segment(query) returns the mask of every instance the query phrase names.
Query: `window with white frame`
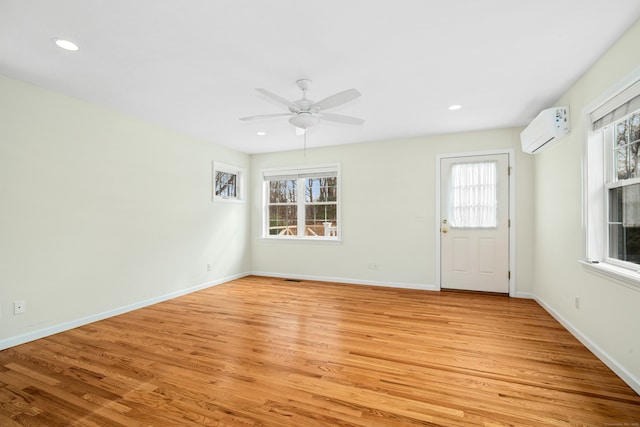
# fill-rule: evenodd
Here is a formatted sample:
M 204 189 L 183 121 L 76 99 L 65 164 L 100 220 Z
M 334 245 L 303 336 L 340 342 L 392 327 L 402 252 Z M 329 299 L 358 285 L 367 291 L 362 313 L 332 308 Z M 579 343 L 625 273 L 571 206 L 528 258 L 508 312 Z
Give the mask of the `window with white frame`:
M 273 238 L 336 240 L 340 238 L 339 164 L 280 169 L 271 169 L 263 171 L 263 196 L 264 204 L 263 237 Z
M 218 162 L 214 162 L 213 167 L 213 201 L 234 202 L 244 202 L 244 180 L 245 170 L 242 168 Z
M 640 270 L 640 79 L 636 78 L 632 83 L 590 112 L 590 127 L 587 140 L 585 177 L 586 189 L 586 256 L 588 260 L 634 272 Z

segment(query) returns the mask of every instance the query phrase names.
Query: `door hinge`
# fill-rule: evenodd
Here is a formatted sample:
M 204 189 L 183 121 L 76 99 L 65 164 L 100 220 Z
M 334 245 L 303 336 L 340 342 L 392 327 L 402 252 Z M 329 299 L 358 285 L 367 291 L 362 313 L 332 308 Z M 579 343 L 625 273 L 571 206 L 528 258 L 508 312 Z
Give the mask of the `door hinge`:
M 512 272 L 508 271 L 508 278 L 510 281 L 511 277 L 511 273 Z
M 509 166 L 508 169 L 508 176 L 512 175 L 511 174 L 511 171 L 512 167 Z
M 511 221 L 512 220 L 508 219 L 508 227 L 511 227 Z

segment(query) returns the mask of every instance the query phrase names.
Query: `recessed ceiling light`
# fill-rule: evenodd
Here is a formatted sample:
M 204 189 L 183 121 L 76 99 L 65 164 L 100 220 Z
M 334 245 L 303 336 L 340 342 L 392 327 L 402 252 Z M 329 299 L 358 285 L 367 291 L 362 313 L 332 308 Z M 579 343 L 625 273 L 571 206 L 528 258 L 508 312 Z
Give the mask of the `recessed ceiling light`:
M 266 132 L 262 131 L 258 131 L 256 134 L 259 136 L 265 136 L 266 134 Z
M 457 104 L 455 104 L 448 107 L 448 109 L 452 111 L 458 110 L 462 108 L 462 106 Z
M 78 51 L 79 49 L 78 45 L 68 40 L 64 39 L 54 39 L 56 45 L 61 48 L 70 51 Z

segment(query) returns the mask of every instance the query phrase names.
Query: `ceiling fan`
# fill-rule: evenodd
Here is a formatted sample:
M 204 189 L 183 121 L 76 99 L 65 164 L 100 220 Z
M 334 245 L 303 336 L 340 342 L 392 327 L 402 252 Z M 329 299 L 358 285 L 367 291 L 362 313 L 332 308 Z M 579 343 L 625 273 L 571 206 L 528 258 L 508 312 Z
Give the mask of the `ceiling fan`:
M 284 98 L 262 88 L 256 88 L 256 91 L 269 98 L 289 108 L 289 113 L 281 113 L 261 115 L 239 118 L 243 121 L 268 118 L 290 116 L 289 121 L 296 129 L 298 134 L 304 134 L 308 128 L 316 124 L 321 120 L 353 125 L 360 125 L 364 123 L 363 119 L 345 115 L 332 113 L 327 113 L 323 110 L 331 109 L 356 99 L 361 96 L 359 91 L 352 88 L 335 94 L 316 102 L 307 98 L 306 93 L 310 85 L 311 81 L 307 79 L 299 79 L 296 83 L 303 93 L 302 98 L 296 101 L 289 101 Z

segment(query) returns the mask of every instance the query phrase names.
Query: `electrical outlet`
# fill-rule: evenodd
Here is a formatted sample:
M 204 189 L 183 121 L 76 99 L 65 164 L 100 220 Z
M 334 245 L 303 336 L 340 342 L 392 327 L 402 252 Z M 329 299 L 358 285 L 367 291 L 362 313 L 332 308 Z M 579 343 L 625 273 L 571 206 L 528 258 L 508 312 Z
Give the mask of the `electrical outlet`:
M 213 265 L 211 263 L 207 263 L 207 271 L 209 271 L 209 272 L 213 270 Z
M 368 268 L 372 270 L 378 270 L 378 263 L 374 262 L 370 262 L 368 265 Z
M 26 311 L 26 305 L 24 300 L 17 300 L 15 301 L 14 302 L 14 315 L 24 314 Z
M 576 309 L 580 309 L 580 297 L 578 296 L 576 296 L 574 302 L 574 304 Z

